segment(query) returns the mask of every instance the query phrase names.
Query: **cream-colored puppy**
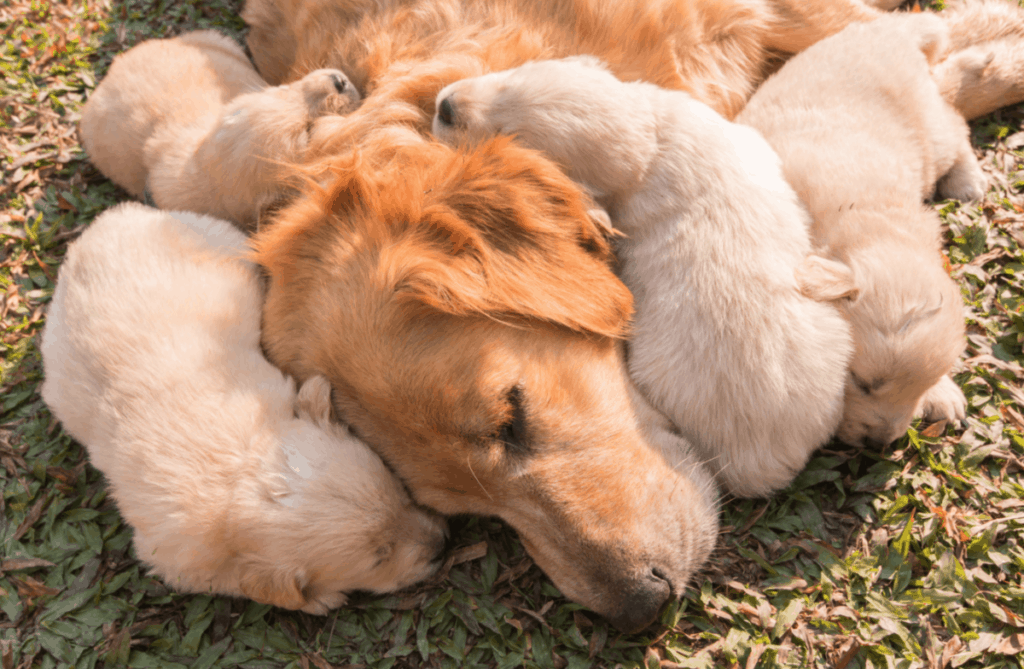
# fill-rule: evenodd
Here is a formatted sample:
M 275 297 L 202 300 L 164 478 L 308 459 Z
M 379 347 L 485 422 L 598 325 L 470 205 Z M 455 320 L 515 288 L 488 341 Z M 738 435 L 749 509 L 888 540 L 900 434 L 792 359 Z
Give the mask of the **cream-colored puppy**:
M 801 295 L 793 273 L 810 252 L 807 213 L 783 178 L 778 158 L 756 131 L 731 123 L 687 94 L 642 83 L 622 83 L 592 57 L 537 62 L 453 84 L 439 93 L 433 130 L 445 142 L 473 141 L 497 133 L 515 134 L 519 141 L 549 154 L 606 209 L 614 226 L 625 235 L 618 245 L 624 283 L 635 293 L 636 313 L 628 359 L 631 375 L 651 401 L 678 425 L 733 493 L 742 496 L 763 495 L 786 485 L 805 464 L 810 454 L 833 434 L 841 416 L 846 369 L 852 349 L 848 325 L 835 307 Z
M 904 433 L 916 411 L 930 418 L 963 419 L 967 402 L 948 374 L 965 347 L 961 292 L 943 269 L 939 217 L 921 202 L 937 189 L 942 196 L 969 200 L 982 196 L 986 182 L 974 155 L 965 121 L 943 98 L 929 72 L 929 62 L 946 51 L 947 31 L 942 19 L 932 13 L 889 15 L 867 24 L 855 24 L 792 59 L 760 88 L 737 120 L 757 128 L 781 156 L 787 178 L 811 210 L 813 242 L 821 256 L 811 256 L 797 275 L 807 296 L 836 303 L 853 326 L 855 349 L 847 382 L 845 413 L 837 437 L 848 443 L 887 444 Z
M 118 56 L 84 107 L 80 128 L 82 141 L 91 161 L 107 176 L 140 199 L 148 191 L 156 205 L 164 209 L 193 211 L 233 221 L 244 228 L 254 228 L 262 210 L 287 192 L 287 175 L 282 165 L 302 161 L 312 123 L 322 115 L 347 111 L 359 102 L 359 94 L 342 71 L 330 69 L 317 70 L 289 85 L 270 87 L 262 80 L 234 40 L 214 31 L 198 31 L 170 39 L 147 41 Z
M 67 251 L 43 335 L 44 399 L 71 435 L 87 447 L 93 465 L 105 474 L 122 515 L 135 530 L 136 554 L 175 590 L 245 596 L 263 603 L 320 614 L 347 601 L 343 592 L 359 588 L 383 593 L 415 582 L 433 573 L 446 536 L 443 521 L 419 509 L 376 454 L 329 418 L 331 389 L 323 377 L 310 378 L 296 395 L 294 383 L 264 359 L 260 349 L 261 281 L 257 267 L 241 258 L 246 252 L 244 235 L 226 222 L 190 214 L 165 212 L 128 202 L 101 215 Z

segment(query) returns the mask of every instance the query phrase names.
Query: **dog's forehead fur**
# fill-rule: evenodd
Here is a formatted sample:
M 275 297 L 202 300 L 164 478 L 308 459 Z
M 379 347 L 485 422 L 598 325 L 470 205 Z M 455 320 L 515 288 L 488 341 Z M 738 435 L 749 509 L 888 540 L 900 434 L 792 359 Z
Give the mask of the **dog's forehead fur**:
M 632 313 L 632 297 L 610 268 L 613 257 L 605 232 L 587 214 L 588 202 L 571 181 L 537 153 L 499 138 L 465 152 L 430 143 L 397 148 L 384 165 L 369 165 L 364 153 L 338 159 L 332 184 L 325 188 L 311 186 L 311 195 L 282 213 L 277 222 L 256 238 L 257 260 L 275 276 L 293 280 L 302 269 L 314 275 L 324 268 L 304 262 L 312 254 L 320 258 L 329 247 L 344 255 L 363 245 L 409 250 L 394 260 L 389 278 L 400 301 L 413 301 L 440 312 L 458 315 L 476 314 L 498 319 L 540 319 L 603 338 L 624 336 Z

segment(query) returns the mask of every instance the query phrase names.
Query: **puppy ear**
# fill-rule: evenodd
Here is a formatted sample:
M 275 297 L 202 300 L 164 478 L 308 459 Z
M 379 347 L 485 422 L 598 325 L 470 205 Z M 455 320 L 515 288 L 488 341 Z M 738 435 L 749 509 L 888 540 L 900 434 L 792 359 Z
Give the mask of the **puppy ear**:
M 317 375 L 305 380 L 300 389 L 295 404 L 295 410 L 300 415 L 305 416 L 321 426 L 331 419 L 331 387 L 327 379 L 321 375 Z
M 621 237 L 626 235 L 614 228 L 609 215 L 606 210 L 602 207 L 596 205 L 586 210 L 591 221 L 598 229 L 602 230 L 607 238 Z
M 856 287 L 852 269 L 846 264 L 816 255 L 809 255 L 794 271 L 799 290 L 805 296 L 815 300 L 824 302 L 833 301 L 843 298 L 856 299 L 860 289 Z
M 308 604 L 304 591 L 310 581 L 302 568 L 291 569 L 267 563 L 261 560 L 252 559 L 240 566 L 240 576 L 239 589 L 244 596 L 262 604 L 267 604 L 291 610 L 300 610 Z

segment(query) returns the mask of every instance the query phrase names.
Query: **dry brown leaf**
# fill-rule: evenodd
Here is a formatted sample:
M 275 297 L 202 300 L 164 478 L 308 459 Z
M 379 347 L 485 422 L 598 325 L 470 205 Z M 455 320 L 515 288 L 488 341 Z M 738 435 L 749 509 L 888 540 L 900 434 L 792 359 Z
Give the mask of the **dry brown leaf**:
M 749 654 L 745 664 L 745 669 L 755 669 L 760 658 L 767 649 L 767 645 L 763 644 L 755 644 L 751 646 Z
M 6 572 L 32 568 L 41 567 L 53 567 L 55 564 L 44 559 L 38 558 L 14 558 L 0 561 L 0 572 Z
M 919 433 L 926 438 L 936 438 L 945 434 L 945 430 L 949 420 L 943 419 L 930 425 Z
M 32 598 L 59 594 L 61 590 L 47 586 L 41 582 L 29 576 L 21 578 L 10 578 L 15 584 L 20 596 Z
M 857 638 L 850 638 L 841 648 L 835 663 L 835 669 L 845 669 L 856 656 L 862 646 Z
M 453 566 L 484 557 L 487 553 L 487 545 L 486 540 L 478 543 L 455 550 L 450 559 Z
M 940 663 L 941 668 L 944 669 L 949 665 L 952 659 L 963 647 L 963 643 L 959 638 L 954 636 L 944 645 Z
M 1009 655 L 1019 655 L 1024 652 L 1024 633 L 1017 633 L 1005 638 L 997 645 L 992 648 L 993 652 Z
M 0 640 L 0 668 L 5 669 L 13 669 L 13 640 Z
M 332 665 L 325 660 L 318 652 L 314 654 L 307 654 L 302 656 L 306 658 L 315 665 L 319 669 L 334 669 Z
M 12 538 L 12 541 L 19 541 L 24 534 L 38 521 L 41 516 L 49 498 L 47 497 L 41 497 L 30 509 L 23 522 L 19 526 Z

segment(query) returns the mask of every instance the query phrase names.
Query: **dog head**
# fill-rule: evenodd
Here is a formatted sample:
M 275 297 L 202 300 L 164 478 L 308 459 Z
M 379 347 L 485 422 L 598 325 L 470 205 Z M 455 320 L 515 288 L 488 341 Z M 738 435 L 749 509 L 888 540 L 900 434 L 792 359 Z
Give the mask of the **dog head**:
M 321 615 L 345 602 L 345 592 L 356 590 L 390 593 L 430 576 L 440 566 L 447 533 L 445 522 L 435 514 L 415 506 L 401 484 L 371 449 L 350 434 L 346 427 L 331 421 L 331 387 L 322 376 L 313 376 L 302 385 L 295 406 L 295 415 L 282 430 L 280 456 L 274 474 L 268 478 L 263 497 L 273 507 L 261 518 L 253 518 L 263 537 L 240 567 L 240 591 L 255 600 Z
M 626 191 L 641 178 L 657 150 L 655 117 L 646 93 L 647 84 L 622 83 L 594 57 L 583 56 L 562 59 L 531 62 L 516 68 L 461 80 L 447 86 L 437 96 L 432 132 L 446 144 L 475 143 L 495 135 L 514 135 L 519 143 L 542 151 L 560 165 L 570 177 L 590 190 L 599 199 Z
M 417 501 L 445 514 L 470 513 L 500 516 L 519 532 L 528 551 L 566 595 L 594 609 L 625 630 L 647 626 L 670 596 L 677 595 L 714 545 L 718 511 L 709 479 L 684 459 L 686 444 L 667 429 L 633 391 L 624 366 L 621 344 L 632 311 L 632 296 L 610 269 L 611 253 L 604 231 L 592 222 L 580 191 L 542 155 L 499 138 L 465 152 L 406 138 L 379 162 L 364 153 L 333 160 L 334 181 L 280 212 L 275 223 L 256 237 L 257 258 L 270 274 L 263 343 L 272 360 L 299 379 L 322 373 L 330 380 L 339 417 L 382 455 L 409 487 Z
M 894 245 L 888 240 L 849 251 L 845 262 L 811 255 L 796 272 L 801 292 L 811 298 L 836 302 L 851 324 L 855 347 L 847 382 L 843 418 L 836 437 L 852 445 L 867 443 L 887 445 L 905 433 L 925 392 L 951 370 L 965 346 L 962 303 L 959 289 L 945 272 L 934 248 L 915 248 L 908 245 Z

